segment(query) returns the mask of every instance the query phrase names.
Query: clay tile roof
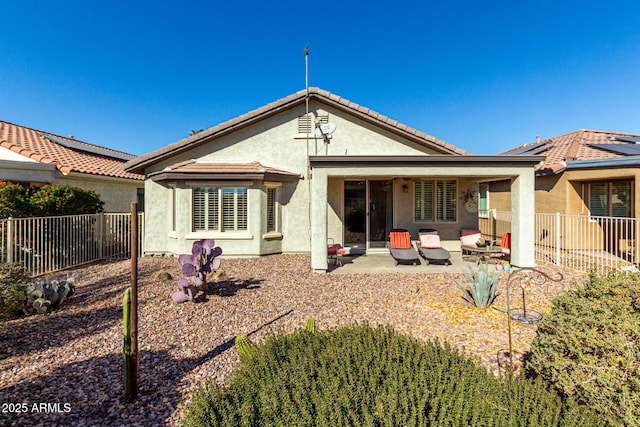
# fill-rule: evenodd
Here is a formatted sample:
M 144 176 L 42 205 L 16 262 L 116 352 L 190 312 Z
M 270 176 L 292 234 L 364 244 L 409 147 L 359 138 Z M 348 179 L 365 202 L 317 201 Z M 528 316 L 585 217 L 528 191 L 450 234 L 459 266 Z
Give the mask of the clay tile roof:
M 616 140 L 617 137 L 638 137 L 640 134 L 583 129 L 565 134 L 526 144 L 504 151 L 499 155 L 541 155 L 546 156 L 545 161 L 538 169 L 539 173 L 555 173 L 564 169 L 567 161 L 605 159 L 625 157 L 627 155 L 602 148 L 602 146 L 608 146 L 612 148 L 620 144 L 629 144 L 628 142 Z
M 126 162 L 125 158 L 133 158 L 134 156 L 126 153 L 98 146 L 81 141 L 29 128 L 0 120 L 0 146 L 41 163 L 56 165 L 56 169 L 65 174 L 76 172 L 104 176 L 140 180 L 144 180 L 143 176 L 138 174 L 124 171 L 122 165 Z
M 140 173 L 147 167 L 174 155 L 191 149 L 210 141 L 214 138 L 231 132 L 238 128 L 252 123 L 305 102 L 307 90 L 303 89 L 297 92 L 213 127 L 154 151 L 138 157 L 126 163 L 125 170 Z M 348 112 L 374 124 L 391 130 L 444 154 L 461 155 L 467 155 L 471 153 L 391 119 L 374 111 L 320 88 L 312 87 L 309 91 L 309 97 Z
M 158 181 L 179 179 L 183 179 L 187 178 L 192 180 L 197 179 L 252 179 L 282 181 L 293 181 L 301 178 L 299 174 L 266 166 L 256 161 L 249 163 L 200 163 L 192 160 L 173 165 L 161 171 L 155 172 L 149 175 L 152 180 Z

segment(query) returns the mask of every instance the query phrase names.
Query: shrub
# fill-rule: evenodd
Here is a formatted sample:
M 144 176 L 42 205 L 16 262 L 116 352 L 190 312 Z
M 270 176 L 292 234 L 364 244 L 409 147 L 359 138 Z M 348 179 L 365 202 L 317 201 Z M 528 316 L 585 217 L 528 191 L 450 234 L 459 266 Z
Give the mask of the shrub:
M 227 425 L 240 426 L 273 425 L 289 426 L 382 425 L 405 426 L 418 425 L 441 426 L 526 426 L 533 425 L 556 426 L 589 426 L 599 423 L 594 414 L 568 401 L 564 403 L 555 393 L 547 391 L 540 381 L 533 382 L 523 377 L 498 378 L 457 350 L 434 341 L 422 343 L 411 337 L 396 333 L 389 327 L 372 328 L 367 325 L 355 325 L 331 331 L 310 332 L 302 330 L 287 335 L 277 334 L 255 349 L 250 358 L 241 358 L 239 368 L 233 372 L 226 387 L 218 386 L 213 379 L 203 384 L 191 395 L 191 405 L 187 407 L 183 426 L 206 426 Z
M 26 187 L 16 184 L 0 181 L 0 218 L 66 215 L 89 214 L 103 212 L 103 203 L 96 192 L 91 190 L 86 190 L 76 187 L 48 184 L 36 188 Z
M 23 309 L 26 296 L 27 283 L 30 281 L 30 277 L 24 267 L 19 264 L 0 263 L 0 321 L 4 321 L 18 318 L 24 315 Z
M 585 286 L 555 299 L 553 308 L 538 325 L 537 336 L 532 344 L 532 355 L 527 369 L 548 381 L 562 393 L 592 408 L 617 423 L 628 425 L 640 425 L 640 274 L 610 273 L 604 276 L 592 276 Z
M 32 216 L 32 211 L 33 209 L 30 200 L 30 190 L 18 184 L 2 181 L 0 181 L 0 218 L 19 217 L 25 217 Z
M 82 189 L 77 187 L 65 186 L 52 184 L 48 184 L 37 188 L 33 193 L 31 200 L 34 211 L 34 216 L 76 215 L 83 214 L 92 214 L 102 212 L 104 203 L 100 200 L 99 196 L 95 191 Z

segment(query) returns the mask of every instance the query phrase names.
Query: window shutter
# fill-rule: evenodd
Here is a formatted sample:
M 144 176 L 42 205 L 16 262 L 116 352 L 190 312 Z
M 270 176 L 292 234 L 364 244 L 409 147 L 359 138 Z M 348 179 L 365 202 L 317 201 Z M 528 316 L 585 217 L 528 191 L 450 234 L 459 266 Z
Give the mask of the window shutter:
M 207 230 L 219 230 L 219 215 L 218 192 L 218 188 L 207 188 Z
M 237 202 L 237 230 L 247 230 L 248 217 L 247 204 L 247 188 L 236 188 Z
M 600 182 L 596 183 L 591 183 L 589 186 L 589 209 L 592 216 L 608 216 L 607 183 L 605 182 Z
M 631 200 L 631 181 L 615 181 L 611 183 L 611 216 L 616 217 L 623 217 L 628 218 L 632 217 L 631 209 L 632 205 Z
M 268 188 L 267 191 L 267 232 L 272 232 L 276 231 L 276 188 Z
M 222 208 L 223 230 L 236 230 L 235 217 L 235 193 L 234 188 L 222 188 Z
M 193 229 L 196 231 L 205 229 L 205 189 L 201 188 L 193 188 Z
M 420 182 L 415 184 L 414 205 L 414 218 L 416 222 L 433 221 L 434 218 L 433 211 L 433 204 L 434 200 L 433 181 L 428 181 L 426 182 Z
M 437 221 L 451 222 L 456 220 L 457 203 L 456 192 L 456 181 L 453 180 L 437 181 Z

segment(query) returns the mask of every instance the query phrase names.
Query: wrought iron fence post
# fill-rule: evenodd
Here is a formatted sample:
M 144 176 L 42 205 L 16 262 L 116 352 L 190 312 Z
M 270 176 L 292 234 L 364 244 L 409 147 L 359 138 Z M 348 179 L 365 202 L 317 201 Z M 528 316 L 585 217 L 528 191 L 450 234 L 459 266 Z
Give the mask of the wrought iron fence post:
M 556 265 L 560 265 L 561 261 L 560 256 L 561 251 L 560 248 L 561 236 L 560 227 L 560 223 L 561 217 L 559 212 L 556 213 L 555 224 L 555 259 L 555 263 Z
M 13 223 L 14 219 L 10 217 L 7 220 L 7 262 L 10 263 L 10 264 L 14 262 L 13 251 L 13 244 L 14 238 L 13 234 L 14 232 L 13 228 Z

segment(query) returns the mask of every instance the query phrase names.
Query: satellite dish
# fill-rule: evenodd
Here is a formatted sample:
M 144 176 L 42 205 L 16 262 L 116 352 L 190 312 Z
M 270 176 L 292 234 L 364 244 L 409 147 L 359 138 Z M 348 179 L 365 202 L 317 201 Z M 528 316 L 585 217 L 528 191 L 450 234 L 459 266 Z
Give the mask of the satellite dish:
M 324 124 L 320 124 L 316 126 L 315 133 L 316 136 L 325 138 L 325 139 L 330 135 L 336 130 L 337 126 L 335 123 L 326 123 Z

